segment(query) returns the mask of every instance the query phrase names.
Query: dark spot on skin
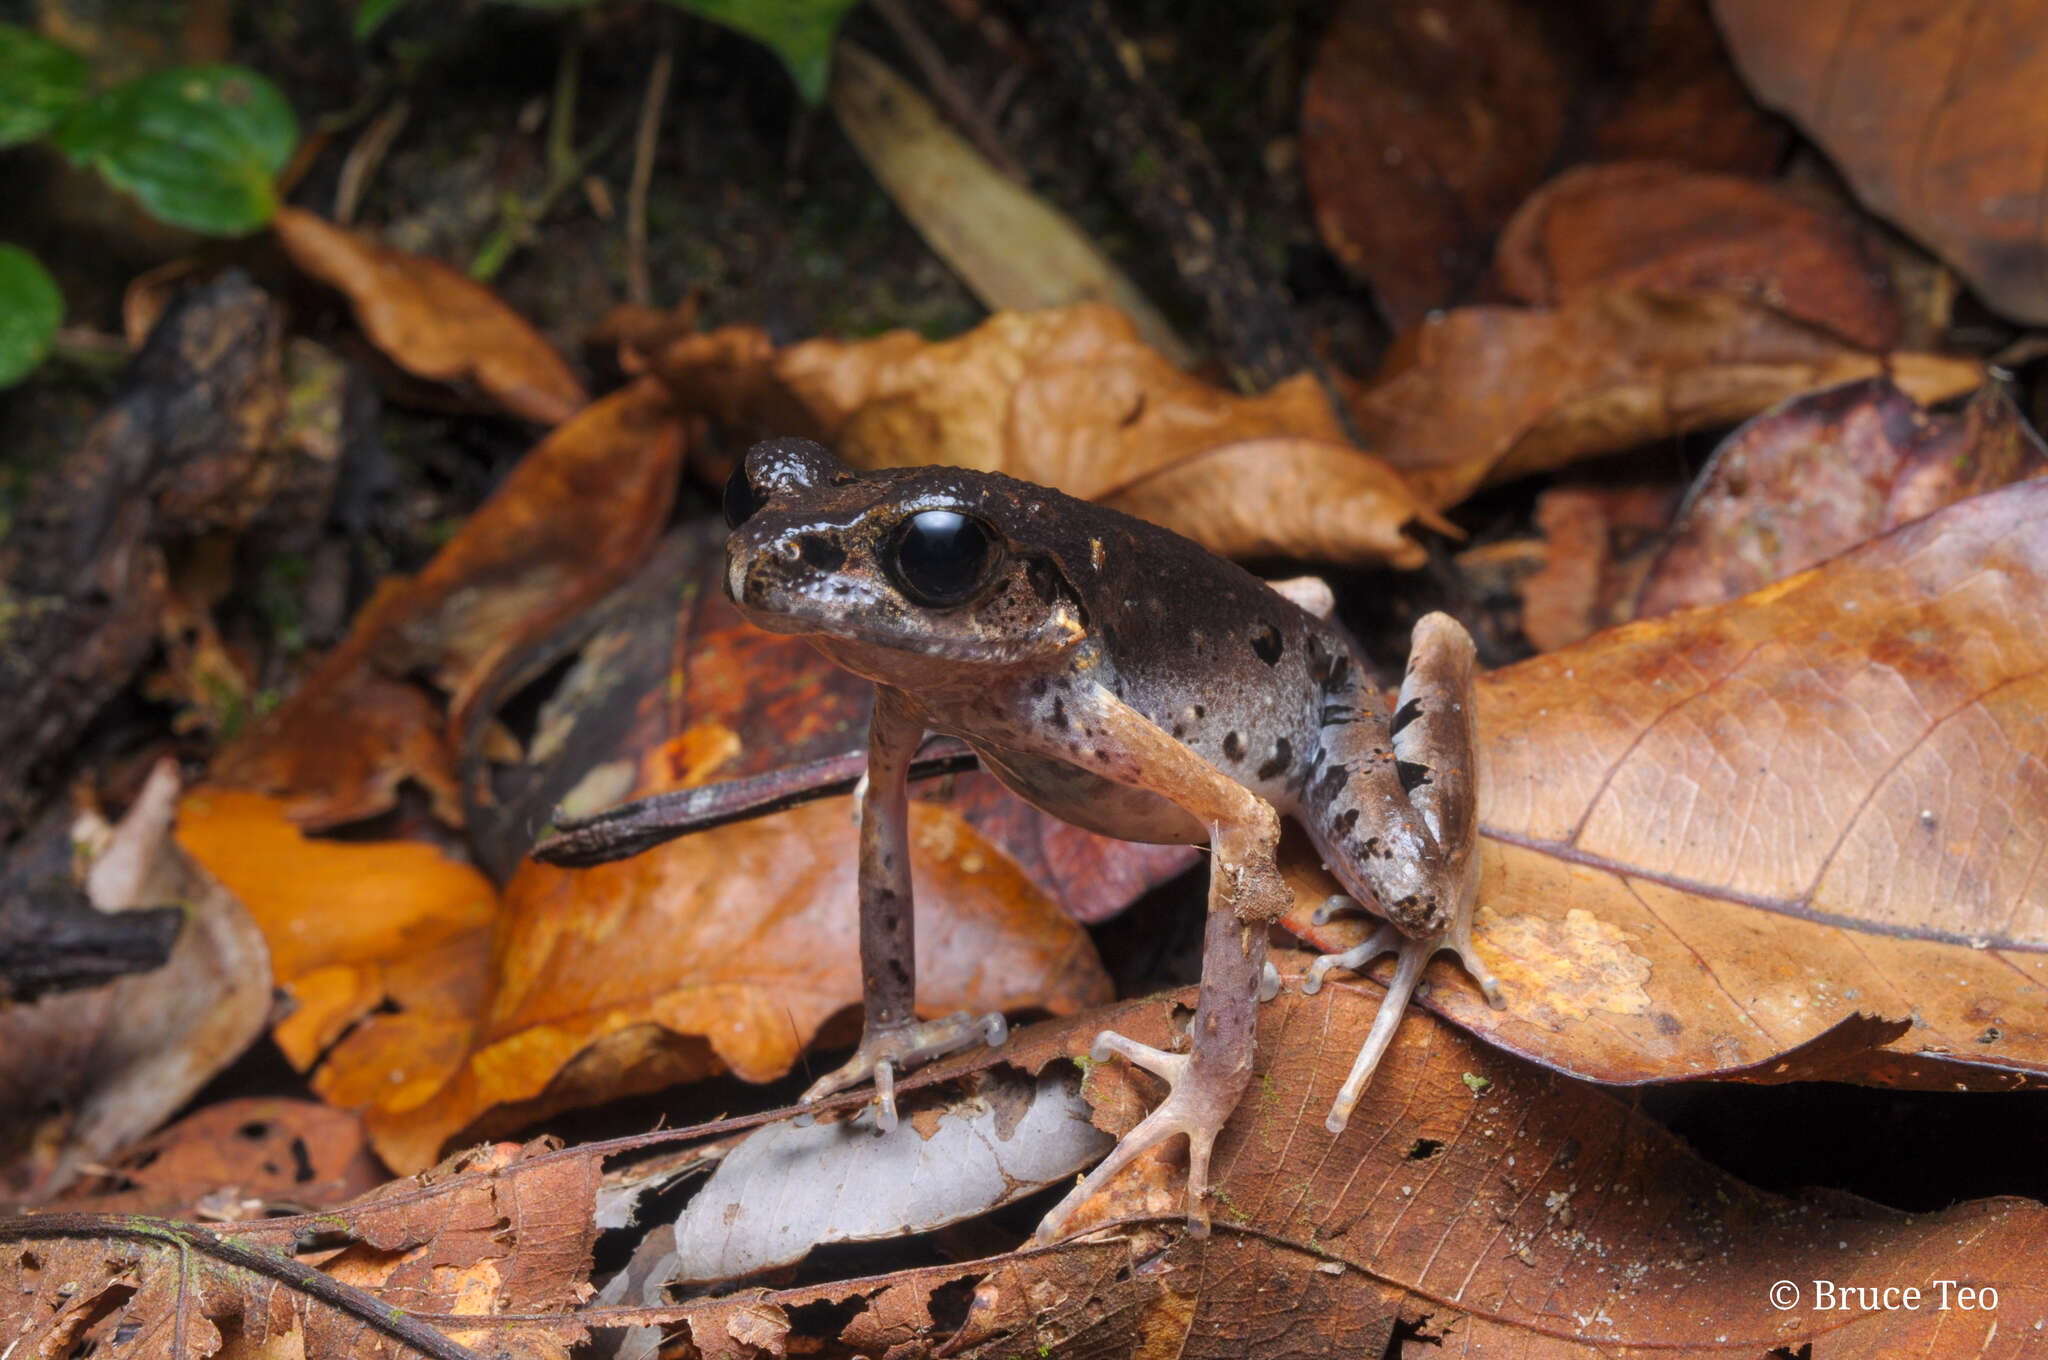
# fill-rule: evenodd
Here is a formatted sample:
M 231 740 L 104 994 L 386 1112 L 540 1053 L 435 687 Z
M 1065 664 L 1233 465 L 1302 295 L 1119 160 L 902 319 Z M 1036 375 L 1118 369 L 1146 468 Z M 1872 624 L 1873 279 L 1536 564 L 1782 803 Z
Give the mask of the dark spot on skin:
M 1194 715 L 1198 721 L 1206 716 L 1206 707 L 1200 704 L 1196 704 L 1193 709 Z
M 1257 769 L 1257 778 L 1270 780 L 1285 770 L 1292 762 L 1291 743 L 1284 737 L 1276 740 L 1271 757 Z
M 1185 739 L 1185 726 L 1180 723 L 1175 723 L 1171 730 L 1172 736 L 1177 739 Z
M 1063 730 L 1069 726 L 1063 697 L 1056 696 L 1053 701 L 1052 712 L 1052 721 Z
M 1034 697 L 1041 697 L 1047 692 L 1048 684 L 1045 678 L 1041 676 L 1033 680 L 1031 687 L 1031 692 Z
M 1429 766 L 1423 764 L 1396 760 L 1396 772 L 1405 793 L 1412 794 L 1415 789 L 1430 780 Z
M 1397 736 L 1421 714 L 1421 700 L 1412 699 L 1400 707 L 1394 715 L 1390 727 L 1390 735 Z
M 1334 800 L 1347 784 L 1350 772 L 1349 768 L 1341 763 L 1331 763 L 1323 773 L 1316 787 L 1316 794 L 1321 801 L 1328 802 Z
M 1269 666 L 1276 666 L 1285 649 L 1283 639 L 1278 629 L 1269 623 L 1258 625 L 1252 635 L 1252 646 L 1258 657 Z
M 1319 712 L 1318 719 L 1319 726 L 1328 726 L 1349 725 L 1363 720 L 1365 715 L 1349 705 L 1331 704 L 1323 707 Z
M 1381 837 L 1374 836 L 1367 839 L 1361 848 L 1361 855 L 1366 858 L 1391 858 L 1390 854 L 1385 850 Z
M 1246 752 L 1242 736 L 1238 732 L 1233 731 L 1226 734 L 1223 741 L 1223 751 L 1227 758 L 1233 761 L 1241 760 Z
M 845 550 L 822 535 L 803 535 L 799 541 L 799 553 L 802 560 L 809 566 L 817 570 L 828 572 L 836 570 L 843 566 L 847 558 Z
M 1347 808 L 1335 819 L 1334 826 L 1336 831 L 1339 835 L 1348 836 L 1354 828 L 1359 816 L 1359 810 L 1355 808 Z

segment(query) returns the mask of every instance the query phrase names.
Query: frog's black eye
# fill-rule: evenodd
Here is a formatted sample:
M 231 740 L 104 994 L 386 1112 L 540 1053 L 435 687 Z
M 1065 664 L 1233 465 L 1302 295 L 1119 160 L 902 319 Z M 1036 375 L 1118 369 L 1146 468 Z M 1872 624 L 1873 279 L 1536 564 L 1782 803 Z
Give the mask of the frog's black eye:
M 998 543 L 992 531 L 979 520 L 949 509 L 930 509 L 915 514 L 896 532 L 885 558 L 891 577 L 918 603 L 942 608 L 963 603 L 977 592 L 988 579 L 998 556 Z
M 765 498 L 747 478 L 746 460 L 742 458 L 735 466 L 723 492 L 723 514 L 730 529 L 737 529 L 754 515 L 764 504 Z

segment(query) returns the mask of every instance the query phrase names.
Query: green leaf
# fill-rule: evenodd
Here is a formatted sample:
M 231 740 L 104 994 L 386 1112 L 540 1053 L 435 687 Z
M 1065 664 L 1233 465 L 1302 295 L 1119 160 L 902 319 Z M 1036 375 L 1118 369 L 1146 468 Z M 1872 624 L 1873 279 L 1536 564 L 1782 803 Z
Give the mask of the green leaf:
M 369 38 L 406 0 L 360 0 L 353 23 L 354 36 L 359 40 Z
M 214 65 L 166 69 L 107 91 L 65 119 L 56 130 L 56 141 L 76 163 L 91 165 L 116 187 L 132 194 L 159 220 L 207 234 L 238 235 L 264 226 L 277 208 L 274 176 L 287 162 L 298 140 L 296 117 L 278 89 L 257 73 L 237 66 Z
M 841 19 L 859 0 L 668 0 L 674 5 L 759 40 L 779 56 L 807 102 L 815 105 L 823 100 L 829 79 L 833 41 Z
M 55 282 L 34 256 L 16 246 L 0 244 L 0 388 L 14 384 L 34 369 L 47 354 L 63 317 L 64 301 Z
M 59 44 L 16 25 L 0 24 L 0 148 L 40 137 L 86 95 L 89 76 L 88 64 L 82 56 Z
M 670 4 L 760 41 L 779 56 L 806 101 L 814 105 L 823 101 L 829 79 L 833 41 L 841 18 L 860 0 L 668 0 Z M 506 0 L 529 9 L 560 10 L 588 8 L 598 0 Z

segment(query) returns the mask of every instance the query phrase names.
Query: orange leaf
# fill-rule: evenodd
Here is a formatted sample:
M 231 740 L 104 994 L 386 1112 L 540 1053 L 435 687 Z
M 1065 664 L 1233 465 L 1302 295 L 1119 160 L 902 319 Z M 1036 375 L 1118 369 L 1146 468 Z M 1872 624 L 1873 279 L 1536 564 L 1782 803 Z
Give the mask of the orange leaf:
M 309 1067 L 348 1026 L 391 997 L 390 963 L 427 954 L 458 937 L 486 934 L 496 914 L 497 891 L 480 872 L 426 844 L 411 841 L 347 842 L 309 838 L 290 820 L 282 800 L 241 790 L 201 785 L 187 794 L 178 811 L 177 842 L 244 902 L 269 944 L 277 981 L 295 994 L 299 1007 L 274 1032 L 280 1047 L 299 1068 Z
M 451 756 L 474 697 L 504 659 L 623 580 L 648 553 L 667 518 L 685 445 L 682 429 L 659 383 L 643 379 L 597 402 L 554 431 L 523 458 L 489 499 L 415 578 L 388 578 L 359 614 L 349 637 L 281 707 L 215 763 L 215 781 L 283 793 L 296 820 L 315 828 L 359 820 L 389 808 L 399 781 L 413 778 L 434 794 L 436 815 L 453 825 L 463 820 Z M 439 697 L 416 683 L 422 676 L 448 695 L 445 719 Z
M 336 1049 L 320 1079 L 330 1099 L 346 1090 L 375 1100 L 367 1118 L 377 1148 L 394 1167 L 424 1166 L 443 1142 L 500 1105 L 497 1121 L 529 1121 L 568 1106 L 650 1089 L 728 1069 L 761 1082 L 786 1072 L 828 1019 L 859 1002 L 855 838 L 849 799 L 833 799 L 676 841 L 627 861 L 574 872 L 528 862 L 508 886 L 489 1000 L 459 1070 L 443 1085 L 413 1082 L 407 1016 L 378 1017 L 376 1043 Z M 1037 1007 L 1063 1013 L 1107 1000 L 1109 985 L 1086 934 L 954 812 L 914 801 L 912 827 L 920 1011 Z
M 441 384 L 473 385 L 510 413 L 548 427 L 566 421 L 590 400 L 561 356 L 522 318 L 487 288 L 437 261 L 398 250 L 362 232 L 338 227 L 303 209 L 281 206 L 271 224 L 281 246 L 299 269 L 347 295 L 365 335 L 395 363 L 413 375 Z
M 1108 306 L 1092 304 L 1039 312 L 998 314 L 962 337 L 935 343 L 902 331 L 859 342 L 812 340 L 776 352 L 761 333 L 734 327 L 670 345 L 654 362 L 682 401 L 747 434 L 811 433 L 858 467 L 943 464 L 1000 472 L 1145 514 L 1219 552 L 1273 552 L 1351 562 L 1420 563 L 1423 549 L 1399 534 L 1405 522 L 1427 513 L 1399 478 L 1368 454 L 1353 449 L 1319 384 L 1307 374 L 1288 379 L 1260 395 L 1238 396 L 1192 378 L 1138 340 L 1130 321 Z

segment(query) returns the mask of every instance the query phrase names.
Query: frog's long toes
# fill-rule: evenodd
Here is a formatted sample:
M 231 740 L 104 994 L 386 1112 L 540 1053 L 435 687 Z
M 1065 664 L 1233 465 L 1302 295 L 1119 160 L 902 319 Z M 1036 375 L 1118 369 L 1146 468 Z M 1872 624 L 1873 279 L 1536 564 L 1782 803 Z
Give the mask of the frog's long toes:
M 1051 1243 L 1074 1210 L 1091 1198 L 1142 1153 L 1184 1133 L 1190 1141 L 1186 1209 L 1190 1233 L 1201 1237 L 1210 1230 L 1207 1204 L 1209 1167 L 1214 1141 L 1235 1104 L 1240 1087 L 1205 1078 L 1190 1056 L 1159 1050 L 1105 1030 L 1091 1048 L 1091 1057 L 1104 1062 L 1117 1054 L 1168 1082 L 1171 1089 L 1163 1103 L 1121 1139 L 1115 1148 L 1048 1213 L 1036 1232 L 1037 1243 Z
M 878 1132 L 889 1133 L 898 1122 L 894 1096 L 895 1075 L 982 1041 L 995 1048 L 1007 1039 L 1007 1022 L 999 1012 L 977 1015 L 963 1010 L 933 1021 L 898 1025 L 865 1033 L 857 1051 L 845 1064 L 822 1077 L 803 1093 L 798 1103 L 807 1105 L 871 1079 L 876 1085 L 876 1124 Z
M 1456 956 L 1465 970 L 1479 987 L 1491 1007 L 1497 1010 L 1506 1007 L 1499 982 L 1482 961 L 1472 945 L 1469 920 L 1453 927 L 1445 944 Z
M 1312 923 L 1318 926 L 1326 924 L 1343 912 L 1361 909 L 1355 899 L 1345 894 L 1331 894 L 1317 907 L 1312 915 Z
M 1374 1023 L 1326 1119 L 1326 1127 L 1334 1134 L 1342 1132 L 1364 1089 L 1393 1038 L 1425 965 L 1442 942 L 1438 936 L 1410 939 L 1400 937 L 1392 926 L 1385 926 L 1367 945 L 1377 944 L 1382 936 L 1393 931 L 1397 942 L 1389 946 L 1397 951 L 1396 971 L 1375 1018 Z
M 1319 991 L 1327 974 L 1337 968 L 1357 973 L 1381 954 L 1400 951 L 1408 941 L 1392 924 L 1383 922 L 1367 940 L 1348 950 L 1320 956 L 1312 962 L 1302 985 L 1303 994 L 1314 995 Z M 1346 901 L 1350 899 L 1331 899 Z
M 1096 1063 L 1106 1063 L 1116 1056 L 1121 1056 L 1134 1065 L 1172 1084 L 1180 1081 L 1189 1063 L 1188 1055 L 1158 1049 L 1127 1038 L 1113 1031 L 1105 1030 L 1098 1034 L 1091 1046 L 1090 1057 Z

